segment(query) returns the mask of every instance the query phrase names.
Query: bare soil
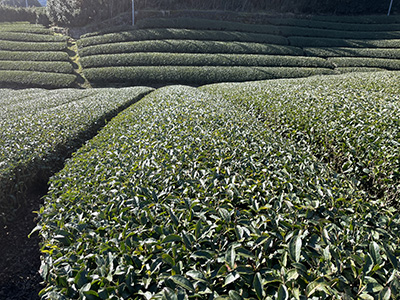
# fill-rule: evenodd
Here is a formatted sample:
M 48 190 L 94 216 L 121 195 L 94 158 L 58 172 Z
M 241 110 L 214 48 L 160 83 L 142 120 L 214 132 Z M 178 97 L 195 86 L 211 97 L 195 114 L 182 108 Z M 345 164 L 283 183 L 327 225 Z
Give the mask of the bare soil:
M 16 218 L 6 224 L 1 225 L 0 232 L 0 299 L 8 300 L 21 299 L 27 300 L 32 299 L 40 299 L 38 295 L 40 291 L 45 287 L 41 284 L 42 279 L 39 273 L 40 265 L 40 250 L 39 246 L 40 240 L 37 233 L 33 234 L 29 239 L 28 236 L 32 230 L 36 226 L 35 219 L 36 215 L 32 212 L 39 209 L 41 201 L 41 194 L 36 192 L 27 197 L 25 205 L 18 209 Z

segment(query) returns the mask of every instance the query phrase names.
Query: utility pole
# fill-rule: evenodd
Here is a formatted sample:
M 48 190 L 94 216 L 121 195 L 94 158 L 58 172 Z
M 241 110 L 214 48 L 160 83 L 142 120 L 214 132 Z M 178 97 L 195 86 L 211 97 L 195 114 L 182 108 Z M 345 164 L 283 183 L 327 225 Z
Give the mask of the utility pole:
M 393 0 L 391 0 L 388 12 L 387 16 L 391 15 L 390 14 L 393 2 Z
M 28 7 L 28 0 L 25 0 L 26 4 L 26 7 Z
M 132 26 L 135 25 L 135 11 L 134 4 L 134 0 L 132 0 Z

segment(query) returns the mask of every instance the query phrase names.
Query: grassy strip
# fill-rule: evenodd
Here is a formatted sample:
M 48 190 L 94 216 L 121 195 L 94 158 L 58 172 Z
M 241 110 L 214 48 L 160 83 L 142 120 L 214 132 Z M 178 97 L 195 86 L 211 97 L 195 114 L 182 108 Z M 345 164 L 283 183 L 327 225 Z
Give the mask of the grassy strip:
M 400 24 L 392 23 L 381 24 L 377 23 L 373 24 L 369 23 L 348 23 L 338 22 L 334 20 L 331 20 L 328 15 L 327 19 L 317 20 L 313 17 L 309 18 L 269 18 L 268 23 L 272 24 L 278 27 L 283 26 L 287 26 L 302 27 L 318 29 L 324 29 L 344 31 L 379 31 L 383 32 L 396 31 L 400 31 Z
M 68 61 L 69 58 L 67 53 L 66 52 L 56 51 L 50 51 L 46 52 L 40 51 L 0 51 L 0 60 L 19 61 Z
M 11 23 L 0 23 L 0 32 L 14 32 L 31 33 L 42 34 L 42 35 L 46 34 L 49 35 L 53 34 L 53 32 L 47 28 L 46 28 L 41 25 L 29 24 L 31 23 L 25 22 L 13 22 Z
M 177 18 L 149 18 L 143 19 L 138 21 L 135 26 L 140 29 L 161 28 L 174 28 L 204 30 L 233 31 L 255 33 L 259 33 L 276 35 L 280 35 L 280 31 L 278 27 L 271 25 L 258 25 L 235 22 L 223 21 L 200 18 L 190 18 L 181 17 Z
M 0 66 L 0 70 L 10 70 L 33 71 L 39 72 L 56 73 L 60 73 L 71 74 L 74 70 L 70 62 L 46 61 L 47 62 L 42 61 L 38 62 L 39 61 L 1 61 Z
M 74 83 L 76 79 L 76 76 L 72 74 L 52 73 L 43 72 L 27 71 L 18 71 L 6 70 L 4 71 L 0 71 L 0 87 L 5 88 L 26 88 L 30 87 L 51 88 L 62 88 L 71 87 Z
M 187 29 L 169 29 L 163 28 L 161 29 L 142 29 L 130 31 L 107 34 L 79 39 L 78 44 L 79 48 L 95 45 L 132 41 L 153 40 L 175 39 L 184 40 L 197 40 L 220 41 L 235 41 L 246 42 L 267 43 L 281 45 L 288 45 L 286 38 L 279 36 L 264 34 L 250 33 L 246 33 L 230 31 L 195 30 Z
M 67 42 L 36 42 L 32 43 L 32 42 L 10 41 L 6 41 L 0 40 L 0 49 L 2 50 L 19 51 L 64 51 L 67 47 Z
M 2 109 L 0 121 L 0 137 L 1 141 L 0 156 L 0 195 L 1 219 L 7 219 L 12 216 L 7 215 L 6 212 L 11 213 L 14 207 L 22 204 L 19 199 L 30 185 L 47 179 L 50 174 L 55 171 L 69 154 L 87 138 L 93 136 L 96 131 L 106 119 L 115 114 L 123 108 L 139 99 L 152 89 L 137 87 L 139 88 L 87 90 L 59 90 L 55 91 L 35 90 L 12 91 L 0 90 Z
M 300 27 L 288 26 L 279 26 L 280 34 L 287 37 L 291 36 L 308 37 L 320 37 L 324 38 L 345 39 L 360 39 L 358 40 L 367 39 L 400 39 L 400 31 L 386 31 L 382 32 L 376 31 L 345 31 L 335 30 L 321 29 Z
M 367 40 L 345 39 L 319 38 L 308 37 L 292 36 L 294 37 L 288 37 L 289 43 L 291 46 L 300 47 L 341 47 L 364 48 L 400 48 L 400 39 L 388 40 Z
M 399 145 L 400 133 L 398 124 L 400 112 L 399 86 L 400 72 L 373 73 L 348 74 L 332 77 L 317 77 L 300 80 L 265 82 L 246 84 L 209 86 L 206 90 L 221 94 L 254 110 L 265 120 L 266 126 L 284 135 L 310 145 L 317 156 L 328 162 L 339 172 L 345 174 L 360 184 L 369 193 L 370 199 L 381 198 L 386 205 L 396 202 L 399 206 L 400 184 L 400 149 Z
M 81 61 L 82 66 L 87 68 L 96 67 L 129 66 L 207 66 L 268 66 L 291 67 L 312 67 L 333 68 L 333 65 L 321 58 L 317 58 L 294 56 L 239 55 L 235 54 L 203 54 L 171 53 L 130 53 L 128 54 L 99 55 L 83 57 Z
M 67 41 L 68 37 L 59 35 L 38 34 L 34 33 L 16 32 L 4 32 L 0 31 L 0 40 L 9 41 L 35 42 L 62 42 Z
M 342 57 L 334 57 L 332 58 L 328 58 L 328 62 L 330 62 L 337 67 L 358 67 L 379 68 L 389 70 L 400 70 L 400 59 L 393 59 L 371 58 L 364 58 Z
M 383 58 L 400 59 L 400 53 L 399 49 L 371 48 L 350 48 L 342 47 L 316 48 L 310 47 L 312 48 L 303 48 L 305 55 L 309 56 L 324 57 L 324 58 L 331 57 L 362 57 L 379 58 Z
M 160 89 L 126 110 L 110 122 L 97 136 L 78 151 L 61 172 L 51 179 L 49 193 L 40 212 L 41 218 L 39 228 L 43 241 L 43 274 L 49 285 L 40 293 L 45 299 L 69 298 L 128 299 L 152 298 L 157 299 L 215 299 L 219 297 L 234 299 L 258 299 L 300 298 L 300 294 L 320 299 L 335 298 L 377 297 L 382 290 L 397 294 L 400 286 L 398 274 L 400 216 L 364 200 L 352 182 L 335 173 L 311 155 L 308 146 L 279 135 L 254 117 L 250 111 L 221 98 L 181 86 Z
M 154 40 L 150 41 L 145 41 L 105 44 L 85 47 L 78 50 L 81 57 L 93 55 L 104 54 L 129 53 L 138 52 L 157 52 L 180 53 L 207 53 L 244 54 L 286 55 L 303 55 L 303 51 L 299 48 L 279 45 L 272 45 L 257 43 L 229 42 L 207 41 L 185 40 Z
M 318 74 L 334 74 L 333 70 L 325 68 L 265 67 L 218 67 L 208 66 L 204 67 L 188 66 L 140 66 L 136 67 L 116 67 L 94 68 L 86 68 L 83 72 L 89 83 L 102 86 L 116 83 L 124 85 L 152 84 L 156 85 L 179 84 L 186 84 L 199 85 L 220 82 L 226 82 L 249 81 L 280 78 L 312 76 Z

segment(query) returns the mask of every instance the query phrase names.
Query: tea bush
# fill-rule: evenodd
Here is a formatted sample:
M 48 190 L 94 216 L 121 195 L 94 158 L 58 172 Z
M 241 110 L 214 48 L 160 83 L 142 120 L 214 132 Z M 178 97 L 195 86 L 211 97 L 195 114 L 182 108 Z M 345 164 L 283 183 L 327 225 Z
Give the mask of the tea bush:
M 148 52 L 144 53 L 114 54 L 112 55 L 96 55 L 83 57 L 80 61 L 83 67 L 87 68 L 100 67 L 125 66 L 155 66 L 159 65 L 166 66 L 268 66 L 291 67 L 312 67 L 333 68 L 333 65 L 324 59 L 313 57 L 293 56 L 263 55 L 217 54 L 208 54 L 204 53 L 198 54 L 176 53 L 156 53 Z
M 214 299 L 220 297 L 234 299 L 349 299 L 396 298 L 400 291 L 399 269 L 400 249 L 400 216 L 372 201 L 352 181 L 337 173 L 313 155 L 309 145 L 294 136 L 282 135 L 263 122 L 246 107 L 226 99 L 186 87 L 174 86 L 157 90 L 113 119 L 96 137 L 79 150 L 63 169 L 51 179 L 49 192 L 39 213 L 41 218 L 38 228 L 43 239 L 42 274 L 49 284 L 40 294 L 45 299 Z
M 0 60 L 13 61 L 64 61 L 68 61 L 69 59 L 67 52 L 57 51 L 45 51 L 47 52 L 39 51 L 0 51 Z
M 137 52 L 159 52 L 182 53 L 216 53 L 239 54 L 250 54 L 303 55 L 303 50 L 299 48 L 287 46 L 256 43 L 232 42 L 210 41 L 188 40 L 167 40 L 155 40 L 117 43 L 105 44 L 83 47 L 79 48 L 79 53 L 81 57 L 100 54 L 128 53 Z
M 0 70 L 0 88 L 22 88 L 37 87 L 54 89 L 55 88 L 61 88 L 72 87 L 76 79 L 76 75 L 72 74 L 55 73 L 43 72 L 29 71 L 7 70 Z
M 65 51 L 67 48 L 67 43 L 66 41 L 62 42 L 32 42 L 12 41 L 0 40 L 0 49 L 2 50 L 19 51 Z
M 269 25 L 261 25 L 241 23 L 237 22 L 223 21 L 199 18 L 190 18 L 180 17 L 178 18 L 148 18 L 139 20 L 135 25 L 136 28 L 144 29 L 157 28 L 182 28 L 186 29 L 207 30 L 230 31 L 234 31 L 254 33 L 260 33 L 276 35 L 280 35 L 280 31 L 277 26 Z
M 0 66 L 0 70 L 14 70 L 31 71 L 51 73 L 62 73 L 69 74 L 73 73 L 73 68 L 70 62 L 44 61 L 1 61 Z M 1 77 L 0 82 L 4 81 Z
M 39 89 L 18 90 L 0 89 L 0 104 L 2 108 L 0 112 L 0 139 L 1 143 L 0 154 L 0 220 L 13 218 L 13 208 L 21 204 L 21 198 L 29 187 L 34 183 L 44 180 L 62 164 L 64 159 L 87 139 L 94 135 L 100 126 L 109 118 L 127 106 L 138 100 L 152 89 L 137 86 L 136 88 L 116 89 L 78 90 L 68 89 L 49 91 Z M 0 72 L 3 81 L 3 76 Z
M 68 38 L 68 37 L 60 35 L 40 34 L 34 33 L 20 32 L 0 31 L 0 40 L 5 41 L 13 41 L 34 42 L 66 42 Z
M 286 67 L 239 67 L 207 66 L 201 67 L 195 66 L 138 66 L 134 67 L 115 67 L 93 68 L 84 68 L 84 75 L 94 86 L 103 86 L 116 84 L 123 85 L 157 85 L 155 86 L 170 84 L 187 84 L 198 85 L 221 82 L 249 81 L 290 77 L 302 77 L 320 74 L 332 74 L 336 73 L 332 69 L 324 68 L 308 68 Z
M 78 45 L 80 48 L 93 45 L 144 40 L 162 40 L 169 39 L 192 40 L 226 41 L 245 42 L 252 42 L 273 44 L 284 45 L 288 44 L 287 39 L 281 36 L 255 33 L 246 33 L 230 31 L 197 30 L 187 29 L 160 28 L 162 29 L 141 29 L 116 33 L 104 34 L 104 35 L 82 38 L 78 41 Z
M 374 40 L 340 39 L 316 37 L 305 37 L 293 36 L 288 38 L 290 46 L 301 47 L 340 47 L 363 48 L 400 48 L 400 39 L 387 39 L 389 40 L 381 39 Z
M 309 144 L 314 154 L 322 160 L 331 164 L 337 172 L 342 173 L 356 181 L 359 185 L 369 193 L 370 199 L 382 199 L 385 205 L 400 205 L 400 155 L 399 151 L 400 131 L 398 124 L 400 113 L 399 83 L 400 72 L 382 72 L 380 73 L 363 73 L 329 77 L 316 77 L 307 79 L 272 81 L 247 84 L 224 84 L 207 87 L 205 90 L 224 96 L 253 110 L 264 120 L 266 126 L 285 136 L 296 139 L 300 143 L 305 143 Z
M 325 57 L 359 57 L 382 58 L 387 58 L 400 59 L 400 53 L 399 49 L 393 48 L 394 49 L 380 48 L 357 48 L 335 47 L 322 47 L 318 48 L 303 48 L 305 55 L 310 56 Z
M 336 57 L 334 58 L 329 58 L 328 61 L 338 67 L 365 67 L 380 68 L 390 70 L 400 70 L 400 59 L 393 59 L 371 58 L 367 58 L 345 57 Z

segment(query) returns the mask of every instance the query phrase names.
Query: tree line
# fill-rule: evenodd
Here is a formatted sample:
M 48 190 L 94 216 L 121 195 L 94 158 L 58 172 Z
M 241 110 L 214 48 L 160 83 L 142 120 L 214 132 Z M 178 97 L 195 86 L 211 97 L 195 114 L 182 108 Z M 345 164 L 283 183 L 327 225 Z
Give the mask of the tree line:
M 158 9 L 165 10 L 188 9 L 204 9 L 221 10 L 244 11 L 254 12 L 259 11 L 286 12 L 309 14 L 330 14 L 345 15 L 368 14 L 383 14 L 387 12 L 391 0 L 384 0 L 380 1 L 372 0 L 227 0 L 135 0 L 135 9 Z M 66 25 L 81 26 L 91 22 L 103 20 L 111 18 L 123 12 L 127 12 L 131 10 L 132 0 L 48 0 L 47 8 L 50 19 L 56 23 Z M 394 0 L 392 12 L 398 11 L 400 1 Z

